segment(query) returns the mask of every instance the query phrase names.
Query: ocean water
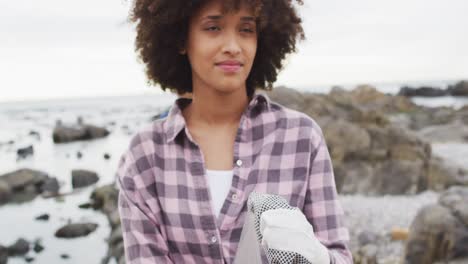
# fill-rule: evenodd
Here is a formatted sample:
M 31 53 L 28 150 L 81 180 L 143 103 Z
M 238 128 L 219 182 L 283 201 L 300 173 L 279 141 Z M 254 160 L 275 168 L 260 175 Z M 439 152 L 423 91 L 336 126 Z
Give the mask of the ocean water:
M 151 118 L 169 107 L 177 97 L 170 93 L 127 96 L 34 101 L 0 103 L 0 110 L 0 150 L 0 175 L 21 168 L 31 168 L 46 172 L 60 181 L 62 193 L 71 191 L 71 169 L 88 169 L 97 172 L 100 178 L 95 185 L 86 188 L 77 193 L 65 196 L 63 200 L 59 199 L 38 197 L 30 202 L 0 206 L 0 245 L 8 246 L 21 237 L 31 241 L 40 239 L 45 250 L 37 254 L 32 251 L 26 256 L 35 257 L 34 263 L 99 263 L 108 250 L 105 240 L 110 234 L 110 228 L 104 215 L 91 209 L 81 209 L 77 206 L 88 201 L 94 187 L 113 183 L 118 160 L 128 146 L 131 136 L 141 128 L 151 123 Z M 75 123 L 78 117 L 83 118 L 84 122 L 107 127 L 111 132 L 110 136 L 100 139 L 62 144 L 54 144 L 52 140 L 52 131 L 58 119 L 65 123 Z M 69 222 L 94 222 L 99 225 L 96 231 L 85 237 L 74 239 L 58 239 L 54 237 L 55 230 Z M 413 98 L 416 103 L 429 106 L 444 105 L 460 107 L 468 102 L 465 98 L 440 97 L 442 98 Z M 458 164 L 463 164 L 463 158 L 468 152 L 468 144 L 439 144 L 433 149 L 437 153 L 459 153 L 460 157 L 454 159 Z M 16 149 L 30 145 L 34 145 L 34 155 L 24 159 L 17 160 Z M 399 84 L 380 87 L 383 92 L 394 94 L 399 90 Z M 44 222 L 33 219 L 44 212 L 50 214 L 49 221 Z M 328 88 L 313 87 L 299 90 L 326 92 Z M 9 263 L 26 263 L 22 257 L 9 258 Z M 31 130 L 40 133 L 40 139 L 29 134 Z M 60 258 L 60 254 L 70 254 L 70 259 L 64 260 Z M 111 157 L 108 161 L 102 156 L 107 152 Z M 79 159 L 76 154 L 79 151 L 84 155 Z M 4 144 L 12 139 L 15 144 Z

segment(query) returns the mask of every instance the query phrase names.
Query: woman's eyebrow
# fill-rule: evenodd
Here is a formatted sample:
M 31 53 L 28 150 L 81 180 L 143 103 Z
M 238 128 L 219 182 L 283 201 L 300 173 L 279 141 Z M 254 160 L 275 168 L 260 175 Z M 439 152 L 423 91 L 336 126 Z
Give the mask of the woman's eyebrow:
M 211 20 L 219 20 L 224 16 L 220 15 L 209 15 L 205 17 L 201 20 L 206 20 L 204 19 Z M 251 16 L 243 16 L 242 18 L 241 16 L 241 21 L 255 21 L 255 17 Z

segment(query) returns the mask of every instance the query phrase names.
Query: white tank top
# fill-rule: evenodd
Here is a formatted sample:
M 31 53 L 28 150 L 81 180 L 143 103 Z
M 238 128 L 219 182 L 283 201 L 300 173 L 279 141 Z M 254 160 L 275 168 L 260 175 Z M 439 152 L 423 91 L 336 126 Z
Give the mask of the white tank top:
M 233 175 L 233 170 L 207 170 L 206 171 L 209 188 L 211 195 L 211 200 L 213 209 L 216 216 L 218 216 L 231 186 Z

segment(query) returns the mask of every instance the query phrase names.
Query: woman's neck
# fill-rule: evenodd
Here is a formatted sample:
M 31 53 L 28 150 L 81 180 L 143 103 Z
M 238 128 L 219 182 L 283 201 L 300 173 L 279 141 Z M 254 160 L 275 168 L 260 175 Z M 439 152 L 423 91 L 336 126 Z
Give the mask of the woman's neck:
M 195 123 L 197 127 L 212 128 L 227 128 L 237 126 L 244 111 L 249 102 L 245 89 L 230 93 L 218 93 L 211 91 L 208 92 L 194 91 L 192 98 L 192 102 L 183 110 L 184 116 L 187 121 L 192 127 Z

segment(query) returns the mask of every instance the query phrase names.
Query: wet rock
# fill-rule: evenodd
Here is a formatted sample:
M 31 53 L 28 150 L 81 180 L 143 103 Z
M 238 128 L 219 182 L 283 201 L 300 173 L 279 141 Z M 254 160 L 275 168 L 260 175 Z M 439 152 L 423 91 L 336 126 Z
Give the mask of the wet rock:
M 15 171 L 1 175 L 0 176 L 0 181 L 6 182 L 10 188 L 14 191 L 22 190 L 26 187 L 32 185 L 34 186 L 39 185 L 45 181 L 48 177 L 48 174 L 40 171 L 28 169 L 20 169 Z
M 47 181 L 51 179 L 48 174 L 40 171 L 28 169 L 18 169 L 18 170 L 8 173 L 0 175 L 0 199 L 3 203 L 10 202 L 15 202 L 19 203 L 32 200 L 39 194 L 41 193 L 41 186 Z
M 93 207 L 93 204 L 92 204 L 88 202 L 89 203 L 84 203 L 79 205 L 78 207 L 82 209 L 88 209 Z
M 61 238 L 74 238 L 84 236 L 86 236 L 92 232 L 95 231 L 98 226 L 98 224 L 92 223 L 72 223 L 74 224 L 69 224 L 62 227 L 58 230 L 55 232 L 55 236 Z
M 34 154 L 34 149 L 32 145 L 30 145 L 30 146 L 22 148 L 17 149 L 17 157 L 18 159 L 22 159 L 32 155 Z
M 0 264 L 6 264 L 8 260 L 8 248 L 4 247 L 5 246 L 0 245 Z
M 94 209 L 98 209 L 103 211 L 104 213 L 109 214 L 117 209 L 118 190 L 115 188 L 113 184 L 109 184 L 111 185 L 106 185 L 95 189 L 91 194 L 91 198 L 93 205 Z
M 12 256 L 25 255 L 29 250 L 29 242 L 26 240 L 22 238 L 19 238 L 14 244 L 9 247 L 8 248 L 9 255 Z
M 1 181 L 0 179 L 0 205 L 7 203 L 10 199 L 12 194 L 12 192 L 8 184 L 4 181 Z
M 29 133 L 29 135 L 34 137 L 38 140 L 42 139 L 41 138 L 40 133 L 34 130 L 31 130 Z
M 49 214 L 42 214 L 38 216 L 34 219 L 39 220 L 45 221 L 49 220 Z
M 44 250 L 44 246 L 42 245 L 40 241 L 35 241 L 33 248 L 34 252 L 38 253 Z
M 40 188 L 41 192 L 45 195 L 53 195 L 58 194 L 60 186 L 59 185 L 58 181 L 55 177 L 51 177 L 51 178 L 46 179 Z
M 88 186 L 98 182 L 99 178 L 97 174 L 96 173 L 92 171 L 79 169 L 74 169 L 76 170 L 72 170 L 71 175 L 72 173 L 72 187 L 75 188 L 79 188 Z
M 62 124 L 57 124 L 53 131 L 53 139 L 54 143 L 63 143 L 76 141 L 83 140 L 88 140 L 105 137 L 110 133 L 105 127 L 99 127 L 94 125 L 84 124 L 79 124 L 72 126 L 66 126 Z

